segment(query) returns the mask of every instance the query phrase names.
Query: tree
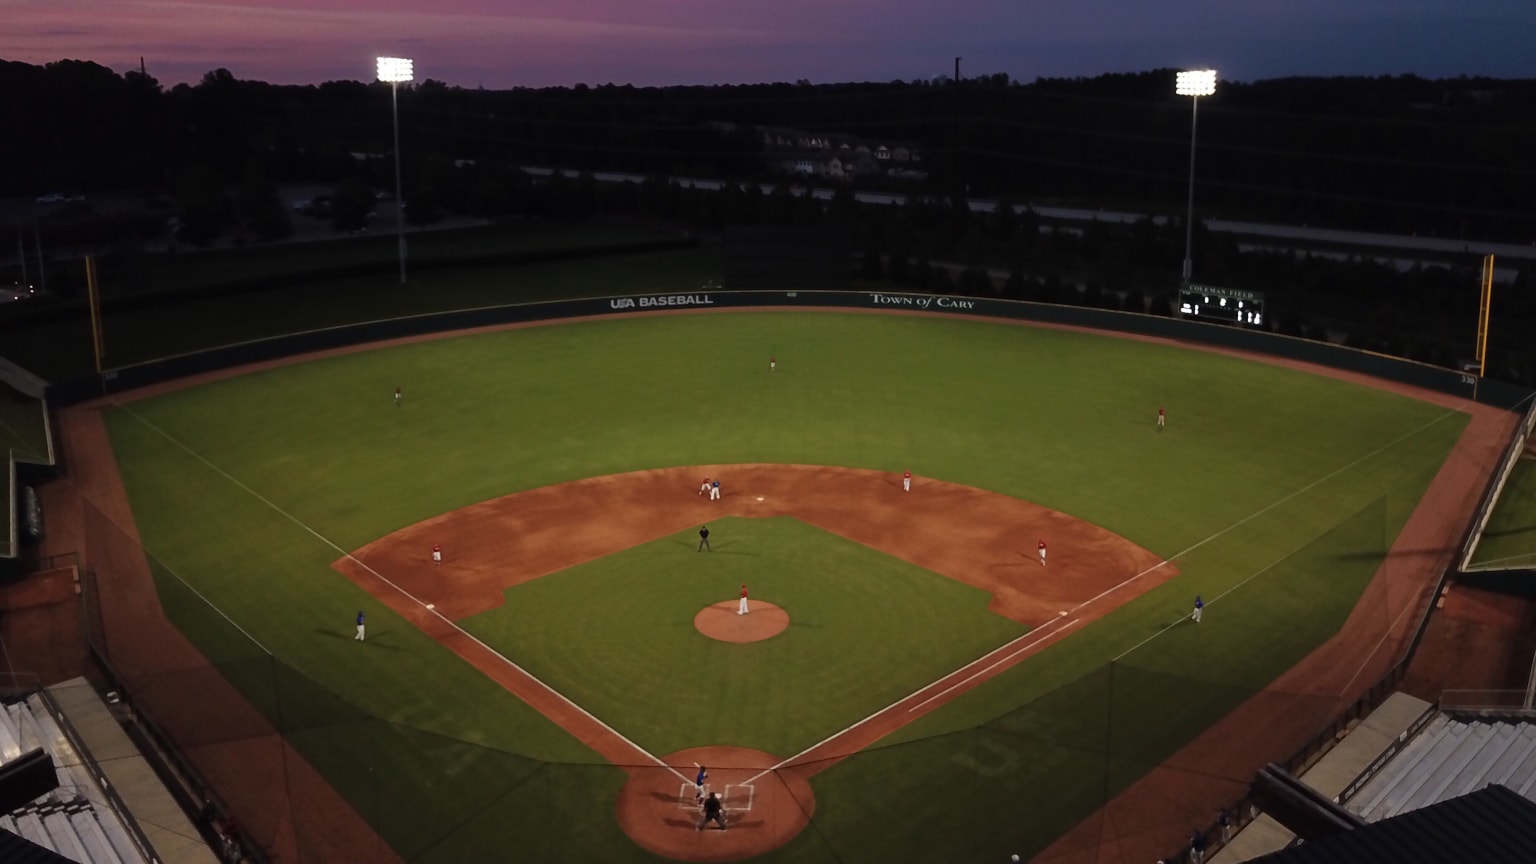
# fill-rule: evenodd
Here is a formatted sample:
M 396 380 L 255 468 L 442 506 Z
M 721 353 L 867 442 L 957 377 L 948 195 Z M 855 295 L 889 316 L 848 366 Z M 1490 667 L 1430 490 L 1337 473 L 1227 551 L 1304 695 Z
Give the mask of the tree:
M 332 195 L 332 225 L 336 230 L 349 232 L 360 230 L 366 227 L 370 214 L 374 213 L 376 200 L 374 192 L 366 183 L 356 179 L 349 179 L 336 186 Z
M 231 204 L 220 180 L 206 164 L 194 163 L 184 168 L 178 176 L 176 199 L 180 229 L 178 239 L 199 246 L 206 246 L 223 234 L 231 220 Z

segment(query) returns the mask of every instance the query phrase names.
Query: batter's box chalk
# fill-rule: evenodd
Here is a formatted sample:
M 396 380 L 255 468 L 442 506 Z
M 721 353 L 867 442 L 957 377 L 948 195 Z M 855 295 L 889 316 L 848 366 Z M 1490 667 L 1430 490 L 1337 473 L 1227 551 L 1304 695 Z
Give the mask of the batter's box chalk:
M 680 786 L 677 803 L 678 809 L 697 809 L 693 784 L 684 781 Z
M 724 792 L 720 796 L 725 805 L 725 809 L 732 812 L 744 812 L 752 810 L 755 792 L 753 784 L 727 784 Z

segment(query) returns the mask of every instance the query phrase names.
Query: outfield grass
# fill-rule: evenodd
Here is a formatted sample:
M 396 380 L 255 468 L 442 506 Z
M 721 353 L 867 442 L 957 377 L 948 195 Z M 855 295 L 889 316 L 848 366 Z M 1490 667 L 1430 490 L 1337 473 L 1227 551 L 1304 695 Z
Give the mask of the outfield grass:
M 1472 565 L 1501 568 L 1536 568 L 1536 455 L 1527 452 L 1514 465 L 1492 511 L 1475 551 Z
M 705 745 L 735 745 L 790 757 L 1025 632 L 1028 628 L 988 611 L 989 594 L 786 517 L 768 519 L 727 518 L 712 523 L 714 553 L 700 554 L 692 532 L 659 540 L 507 590 L 504 605 L 463 622 L 466 628 L 650 751 L 662 754 Z M 745 583 L 756 601 L 769 601 L 788 611 L 792 626 L 782 635 L 757 643 L 726 646 L 700 634 L 692 623 L 695 612 L 713 603 L 732 600 Z
M 990 854 L 1004 841 L 1034 849 L 1303 655 L 1336 627 L 1468 418 L 1409 398 L 1244 360 L 1079 333 L 956 320 L 825 313 L 751 313 L 582 322 L 408 345 L 280 368 L 150 399 L 107 417 L 141 530 L 150 550 L 309 682 L 365 715 L 400 727 L 556 763 L 591 762 L 592 755 L 328 569 L 329 561 L 392 530 L 474 502 L 563 480 L 652 467 L 742 462 L 798 462 L 914 472 L 1029 499 L 1104 526 L 1178 563 L 1180 577 L 902 731 L 899 746 L 843 762 L 815 778 L 818 826 L 775 857 L 811 861 L 834 849 L 847 860 L 954 854 L 963 843 Z M 335 758 L 381 745 L 320 723 L 298 742 L 349 799 L 373 802 L 367 811 L 397 848 L 418 848 L 429 827 L 391 817 L 427 789 L 446 810 L 479 806 L 458 780 L 469 764 L 400 758 L 393 787 L 371 783 Z M 509 606 L 505 621 L 483 620 L 514 658 L 574 675 L 624 716 L 608 719 L 623 733 L 631 710 L 557 626 Z M 570 618 L 599 598 L 563 594 L 561 585 L 617 586 L 618 562 L 599 562 L 596 570 L 538 581 L 509 594 Z M 609 824 L 587 823 L 579 847 L 606 860 L 644 858 Z M 643 644 L 656 615 L 607 621 L 603 637 L 615 647 Z M 1015 769 L 978 778 L 964 760 L 985 765 L 1007 741 L 1025 741 Z M 1199 592 L 1214 602 L 1200 631 L 1168 629 Z M 431 848 L 466 850 L 497 835 L 479 821 Z M 770 729 L 741 718 L 757 740 L 813 740 L 824 728 Z M 358 607 L 372 615 L 367 650 L 343 638 Z M 792 689 L 821 671 L 784 664 L 774 680 Z M 878 659 L 913 664 L 890 640 L 863 646 Z M 673 718 L 634 705 L 637 726 L 666 727 Z M 558 765 L 541 801 L 562 800 Z M 1167 432 L 1152 430 L 1157 405 L 1169 409 Z M 396 383 L 408 393 L 404 409 L 389 404 Z M 516 810 L 516 794 L 484 812 Z M 773 353 L 780 366 L 770 377 L 762 361 Z

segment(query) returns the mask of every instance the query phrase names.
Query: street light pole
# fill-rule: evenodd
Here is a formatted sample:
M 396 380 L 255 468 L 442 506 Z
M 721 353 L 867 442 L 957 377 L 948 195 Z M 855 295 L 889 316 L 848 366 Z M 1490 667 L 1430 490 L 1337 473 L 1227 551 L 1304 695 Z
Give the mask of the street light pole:
M 391 83 L 393 128 L 396 220 L 400 284 L 406 284 L 406 247 L 403 229 L 403 212 L 404 206 L 401 177 L 401 160 L 398 113 L 398 84 L 413 81 L 413 61 L 405 58 L 380 57 L 376 60 L 378 80 Z
M 1176 77 L 1176 94 L 1192 97 L 1192 109 L 1185 250 L 1182 274 L 1183 282 L 1187 285 L 1192 280 L 1192 237 L 1196 155 L 1196 135 L 1198 116 L 1198 97 L 1212 95 L 1215 91 L 1217 74 L 1215 70 L 1180 71 Z

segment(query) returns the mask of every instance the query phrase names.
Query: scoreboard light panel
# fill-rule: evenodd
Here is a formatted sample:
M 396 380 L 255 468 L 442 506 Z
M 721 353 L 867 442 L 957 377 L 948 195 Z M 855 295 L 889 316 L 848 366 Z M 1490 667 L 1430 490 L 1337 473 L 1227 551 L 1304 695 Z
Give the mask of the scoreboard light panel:
M 1180 289 L 1179 295 L 1181 316 L 1261 328 L 1265 324 L 1263 310 L 1263 292 L 1227 289 L 1192 284 Z

